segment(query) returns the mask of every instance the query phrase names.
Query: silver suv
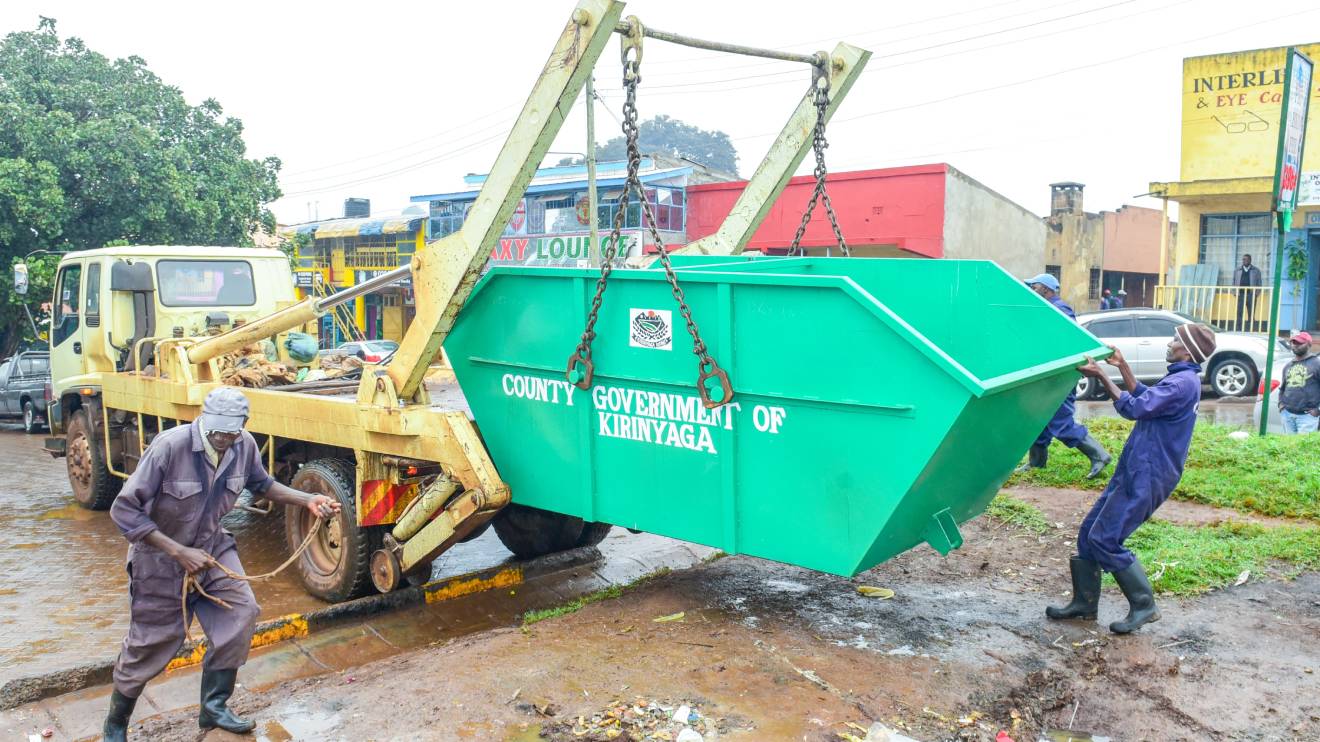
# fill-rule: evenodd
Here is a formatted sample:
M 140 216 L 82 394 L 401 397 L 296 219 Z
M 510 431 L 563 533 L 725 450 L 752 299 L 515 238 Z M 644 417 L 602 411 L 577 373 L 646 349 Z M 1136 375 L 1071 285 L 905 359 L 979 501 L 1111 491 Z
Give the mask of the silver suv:
M 1166 372 L 1166 347 L 1177 326 L 1198 321 L 1193 318 L 1166 309 L 1132 308 L 1088 313 L 1077 316 L 1079 324 L 1107 344 L 1113 345 L 1121 351 L 1139 380 L 1149 382 L 1162 378 Z M 1223 331 L 1216 328 L 1217 349 L 1205 365 L 1203 379 L 1220 397 L 1243 396 L 1255 393 L 1267 351 L 1266 339 L 1260 335 Z M 1103 394 L 1100 385 L 1090 378 L 1082 378 L 1077 387 L 1078 399 L 1095 399 Z M 1120 374 L 1116 368 L 1103 364 L 1113 379 L 1121 385 Z

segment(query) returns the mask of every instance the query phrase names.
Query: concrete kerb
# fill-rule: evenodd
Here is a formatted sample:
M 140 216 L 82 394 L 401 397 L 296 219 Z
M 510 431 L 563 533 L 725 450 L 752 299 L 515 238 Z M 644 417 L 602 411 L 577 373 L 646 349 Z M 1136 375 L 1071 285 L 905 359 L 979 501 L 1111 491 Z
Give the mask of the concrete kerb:
M 291 639 L 304 637 L 335 624 L 409 606 L 441 602 L 491 590 L 517 586 L 531 580 L 599 560 L 602 555 L 596 547 L 583 547 L 517 563 L 511 563 L 402 589 L 386 594 L 377 594 L 330 606 L 304 614 L 291 614 L 258 623 L 252 641 L 253 649 Z M 10 680 L 0 688 L 0 712 L 26 704 L 112 682 L 113 657 L 61 670 Z M 183 646 L 167 669 L 171 670 L 200 664 L 205 655 L 208 643 L 203 638 Z

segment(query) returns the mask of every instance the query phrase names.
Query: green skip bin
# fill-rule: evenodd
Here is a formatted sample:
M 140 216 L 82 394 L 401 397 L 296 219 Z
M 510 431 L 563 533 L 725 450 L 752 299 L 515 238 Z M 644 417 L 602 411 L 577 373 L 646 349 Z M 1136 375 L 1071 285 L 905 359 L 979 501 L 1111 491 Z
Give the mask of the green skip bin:
M 589 392 L 565 381 L 565 362 L 578 345 L 598 273 L 584 269 L 497 267 L 480 279 L 445 346 L 491 456 L 517 503 L 845 576 L 853 575 L 924 542 L 944 554 L 963 543 L 957 525 L 981 513 L 1075 383 L 1085 355 L 1103 358 L 1109 350 L 992 262 L 846 258 L 675 258 L 678 276 L 703 338 L 732 381 L 736 395 L 726 407 L 706 411 L 695 390 L 698 362 L 663 270 L 615 270 L 608 283 L 593 345 L 595 376 Z

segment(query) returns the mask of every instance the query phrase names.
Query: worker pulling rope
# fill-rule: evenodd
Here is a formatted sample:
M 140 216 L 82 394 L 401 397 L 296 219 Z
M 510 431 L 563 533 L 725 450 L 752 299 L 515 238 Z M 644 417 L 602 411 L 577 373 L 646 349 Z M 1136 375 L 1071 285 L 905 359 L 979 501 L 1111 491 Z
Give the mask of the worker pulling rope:
M 244 575 L 234 571 L 217 561 L 212 555 L 207 555 L 208 566 L 218 569 L 231 579 L 250 582 L 262 581 L 274 577 L 297 561 L 310 545 L 325 521 L 324 516 L 318 516 L 302 542 L 286 561 L 272 571 L 258 575 Z M 229 603 L 206 592 L 201 586 L 199 575 L 185 574 L 182 587 L 181 602 L 186 641 L 192 643 L 193 639 L 190 630 L 192 619 L 188 612 L 187 603 L 189 593 L 194 591 L 200 596 L 228 610 L 233 608 Z

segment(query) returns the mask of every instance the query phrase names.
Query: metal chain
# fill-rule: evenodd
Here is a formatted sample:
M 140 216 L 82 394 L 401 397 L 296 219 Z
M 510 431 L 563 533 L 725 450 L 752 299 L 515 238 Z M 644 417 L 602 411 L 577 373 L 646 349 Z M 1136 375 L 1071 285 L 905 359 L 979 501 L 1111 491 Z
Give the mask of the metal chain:
M 622 231 L 631 193 L 631 185 L 637 178 L 637 172 L 640 166 L 640 158 L 633 159 L 631 143 L 635 142 L 638 136 L 637 112 L 635 102 L 637 85 L 640 80 L 637 70 L 637 61 L 628 59 L 625 54 L 623 66 L 625 95 L 623 129 L 626 140 L 630 143 L 625 186 L 615 200 L 616 211 L 608 240 L 602 252 L 600 274 L 583 333 L 573 355 L 569 359 L 566 374 L 567 379 L 583 390 L 590 390 L 594 369 L 591 346 L 596 336 L 594 329 L 622 236 Z
M 842 255 L 850 257 L 851 252 L 844 238 L 838 223 L 837 217 L 826 189 L 827 168 L 825 162 L 825 150 L 828 146 L 826 135 L 826 120 L 829 103 L 829 74 L 817 68 L 812 84 L 817 115 L 813 135 L 813 148 L 816 162 L 814 173 L 816 181 L 814 189 L 788 252 L 789 255 L 805 255 L 805 251 L 800 244 L 818 202 L 823 202 L 825 210 Z
M 661 237 L 651 205 L 647 199 L 638 174 L 641 160 L 636 104 L 636 90 L 640 80 L 640 25 L 633 21 L 637 41 L 633 42 L 638 50 L 635 59 L 628 59 L 628 46 L 624 47 L 623 67 L 625 95 L 623 129 L 627 146 L 627 172 L 624 187 L 615 202 L 617 207 L 609 244 L 603 252 L 601 270 L 585 329 L 573 356 L 569 359 L 566 377 L 570 382 L 585 390 L 590 388 L 594 368 L 591 359 L 591 345 L 595 337 L 594 328 L 616 254 L 631 193 L 636 191 L 645 225 L 653 239 L 673 295 L 693 342 L 693 350 L 699 361 L 698 392 L 706 408 L 711 409 L 727 404 L 733 397 L 733 389 L 727 374 L 710 354 L 696 324 L 672 266 L 668 250 Z M 719 382 L 721 397 L 713 400 L 705 383 L 712 378 Z

